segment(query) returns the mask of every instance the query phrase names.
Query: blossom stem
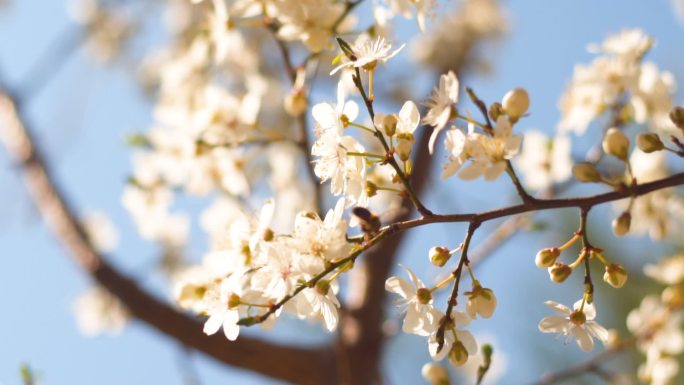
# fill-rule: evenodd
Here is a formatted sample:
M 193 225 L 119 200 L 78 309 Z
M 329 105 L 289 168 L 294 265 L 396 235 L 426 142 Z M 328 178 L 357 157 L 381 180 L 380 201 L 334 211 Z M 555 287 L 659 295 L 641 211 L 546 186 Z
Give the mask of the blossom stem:
M 355 156 L 372 158 L 381 159 L 385 159 L 385 157 L 384 155 L 368 153 L 366 152 L 347 152 L 347 155 L 351 156 Z
M 449 274 L 449 275 L 432 288 L 430 290 L 431 292 L 435 292 L 435 291 L 440 289 L 446 285 L 450 282 L 455 278 L 453 274 Z
M 528 205 L 532 204 L 536 199 L 527 192 L 520 181 L 510 161 L 511 160 L 506 160 L 506 172 L 510 177 L 515 187 L 518 194 L 522 200 L 524 204 Z
M 381 190 L 393 192 L 401 194 L 405 191 L 397 189 L 394 188 L 381 186 L 377 186 L 376 188 L 377 190 Z
M 444 345 L 444 333 L 446 325 L 450 323 L 451 319 L 451 313 L 457 302 L 458 290 L 463 266 L 468 264 L 468 257 L 467 255 L 471 240 L 476 230 L 480 226 L 480 222 L 470 221 L 463 245 L 460 259 L 456 269 L 451 273 L 455 278 L 455 282 L 447 304 L 444 320 L 441 324 L 437 332 L 438 347 L 436 351 L 440 352 Z
M 374 95 L 373 91 L 374 81 L 374 70 L 368 70 L 369 87 L 369 91 L 368 98 L 370 101 L 374 101 Z
M 569 265 L 568 266 L 573 270 L 579 266 L 584 260 L 586 257 L 586 251 L 584 250 L 582 250 L 579 255 L 577 259 Z
M 413 188 L 408 178 L 399 165 L 393 156 L 388 156 L 387 159 L 388 163 L 392 166 L 405 188 L 409 198 L 420 214 L 424 217 L 429 217 L 433 215 L 433 213 L 423 205 Z M 355 74 L 353 78 L 354 83 L 360 93 L 372 122 L 375 120 L 375 114 L 373 106 L 373 100 L 366 95 L 363 85 L 361 82 L 360 72 L 359 68 L 354 68 Z M 381 144 L 386 152 L 390 154 L 390 148 L 384 136 L 377 127 L 373 124 L 374 134 Z
M 667 146 L 663 146 L 663 149 L 670 152 L 675 154 L 680 157 L 684 157 L 684 150 L 678 150 L 671 148 Z
M 591 207 L 580 207 L 580 230 L 582 237 L 582 241 L 584 248 L 582 253 L 588 254 L 591 250 L 591 245 L 589 242 L 587 232 L 587 216 L 589 211 Z M 593 302 L 593 296 L 594 288 L 591 276 L 590 263 L 590 259 L 587 254 L 584 256 L 585 268 L 585 276 L 584 280 L 585 290 L 586 295 L 589 300 L 589 303 Z
M 487 127 L 486 125 L 475 120 L 469 117 L 458 114 L 457 113 L 456 118 L 457 118 L 472 124 L 480 128 L 486 132 L 489 132 Z
M 375 134 L 375 131 L 368 127 L 363 125 L 352 122 L 348 122 L 347 125 L 362 129 L 370 133 Z
M 466 262 L 466 267 L 470 277 L 473 282 L 476 282 L 477 280 L 475 277 L 474 273 L 470 265 L 469 261 Z
M 563 251 L 570 247 L 571 246 L 578 240 L 582 237 L 581 236 L 580 234 L 576 232 L 566 243 L 559 247 L 557 248 L 562 251 Z

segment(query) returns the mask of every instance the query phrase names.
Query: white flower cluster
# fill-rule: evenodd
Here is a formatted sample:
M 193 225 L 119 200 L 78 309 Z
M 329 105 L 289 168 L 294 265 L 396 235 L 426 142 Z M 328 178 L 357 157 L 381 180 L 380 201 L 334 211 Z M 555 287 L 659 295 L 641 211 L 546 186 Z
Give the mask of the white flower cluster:
M 679 370 L 679 358 L 684 351 L 684 255 L 676 255 L 665 259 L 656 265 L 647 265 L 644 270 L 648 276 L 667 286 L 660 297 L 653 295 L 644 298 L 639 308 L 632 310 L 627 319 L 628 329 L 634 334 L 638 341 L 637 346 L 646 356 L 646 361 L 639 367 L 638 374 L 641 381 L 651 385 L 671 385 L 675 383 Z
M 293 234 L 277 234 L 269 227 L 275 209 L 273 201 L 269 199 L 264 205 L 257 216 L 242 212 L 236 207 L 232 215 L 204 219 L 208 222 L 222 219 L 224 242 L 215 245 L 205 257 L 202 264 L 188 269 L 177 277 L 175 296 L 181 307 L 209 317 L 204 326 L 205 333 L 214 335 L 221 327 L 228 339 L 234 340 L 238 337 L 240 319 L 254 319 L 263 315 L 299 286 L 304 285 L 336 262 L 347 256 L 351 248 L 346 239 L 347 223 L 343 218 L 345 200 L 339 200 L 334 209 L 329 211 L 323 220 L 314 213 L 301 212 L 296 216 Z M 329 274 L 318 278 L 314 285 L 307 287 L 264 321 L 268 324 L 284 311 L 295 315 L 300 318 L 322 322 L 330 332 L 336 328 L 338 320 L 337 278 L 342 270 L 331 270 Z M 220 214 L 227 214 L 224 208 Z
M 448 318 L 444 312 L 435 307 L 433 293 L 443 285 L 451 280 L 452 275 L 444 282 L 432 288 L 427 287 L 414 273 L 411 269 L 402 266 L 410 278 L 409 282 L 397 276 L 389 277 L 385 283 L 386 290 L 401 297 L 396 303 L 405 313 L 402 330 L 406 333 L 427 337 L 429 351 L 432 358 L 439 361 L 448 356 L 450 362 L 455 366 L 462 366 L 468 361 L 469 357 L 476 355 L 478 350 L 476 340 L 470 332 L 462 329 L 479 316 L 485 318 L 491 317 L 496 306 L 496 298 L 491 289 L 483 288 L 477 280 L 473 280 L 473 289 L 469 292 L 465 293 L 468 299 L 465 311 L 452 310 Z
M 93 286 L 81 294 L 73 303 L 73 309 L 79 330 L 83 335 L 91 337 L 106 334 L 115 335 L 121 332 L 130 318 L 129 312 L 119 300 L 102 287 L 97 286 Z
M 241 326 L 270 325 L 283 313 L 323 324 L 331 332 L 338 326 L 339 276 L 353 267 L 356 256 L 374 244 L 374 235 L 387 231 L 375 212 L 387 211 L 409 200 L 425 219 L 433 214 L 416 197 L 410 181 L 416 132 L 421 123 L 434 128 L 427 144 L 431 155 L 442 130 L 448 157 L 441 177 L 494 180 L 507 171 L 525 205 L 536 200 L 525 191 L 512 166 L 512 160 L 522 173 L 525 186 L 535 190 L 547 190 L 575 175 L 581 181 L 606 183 L 617 190 L 628 187 L 627 181 L 604 177 L 593 163 L 572 167 L 568 131 L 584 132 L 590 123 L 610 109 L 621 120 L 615 126 L 629 122 L 646 123 L 658 130 L 674 128 L 669 115 L 674 84 L 671 75 L 642 60 L 653 42 L 639 30 L 624 31 L 592 49 L 603 54 L 588 66 L 578 66 L 561 104 L 563 115 L 556 138 L 531 130 L 524 137 L 513 129 L 527 114 L 531 101 L 526 89 L 516 88 L 488 107 L 469 89 L 465 89 L 485 121 L 460 113 L 456 106 L 461 95 L 459 79 L 452 70 L 445 71 L 425 105 L 423 117 L 416 103 L 406 99 L 397 113 L 376 112 L 385 105 L 374 104 L 374 77 L 380 66 L 399 54 L 404 46 L 392 49 L 388 20 L 397 15 L 416 18 L 422 31 L 436 3 L 432 0 L 388 0 L 371 4 L 376 25 L 350 43 L 337 38 L 342 53 L 335 58 L 331 75 L 340 72 L 336 103 L 314 103 L 310 111 L 316 128 L 310 144 L 307 131 L 312 60 L 318 62 L 337 34 L 351 30 L 356 20 L 351 12 L 358 3 L 329 0 L 195 0 L 195 9 L 203 10 L 201 32 L 181 23 L 188 39 L 147 64 L 159 95 L 151 130 L 130 140 L 139 147 L 123 201 L 144 238 L 162 243 L 167 249 L 182 250 L 189 233 L 190 219 L 173 202 L 177 192 L 212 200 L 200 217 L 210 245 L 201 263 L 174 270 L 174 295 L 179 307 L 205 317 L 204 332 L 212 335 L 222 330 L 228 340 L 236 340 Z M 465 327 L 478 317 L 491 317 L 497 304 L 493 291 L 480 285 L 469 265 L 467 247 L 480 220 L 472 220 L 457 269 L 434 287 L 427 286 L 407 267 L 408 281 L 394 275 L 386 280 L 384 288 L 400 297 L 398 304 L 405 313 L 402 331 L 427 338 L 430 355 L 437 361 L 446 357 L 458 367 L 477 354 L 477 341 Z M 623 286 L 628 277 L 622 265 L 608 263 L 601 250 L 589 245 L 583 226 L 565 245 L 540 251 L 535 264 L 547 270 L 552 281 L 563 282 L 577 267 L 596 259 L 605 265 L 604 281 L 615 288 Z M 595 339 L 607 343 L 610 333 L 595 321 L 592 282 L 572 308 L 548 300 L 546 304 L 558 314 L 540 320 L 539 331 L 573 337 L 582 351 L 592 351 Z M 615 227 L 622 235 L 631 229 L 658 237 L 673 232 L 677 210 L 684 210 L 684 203 L 672 191 L 663 190 L 631 200 Z M 604 135 L 603 151 L 623 162 L 631 183 L 644 183 L 669 175 L 660 156 L 636 152 L 629 156 L 630 141 L 618 127 L 613 127 Z M 671 356 L 684 350 L 684 336 L 662 320 L 656 325 L 663 334 L 640 347 L 648 356 L 640 373 L 653 384 L 664 385 L 672 377 L 657 373 L 676 373 Z M 649 268 L 650 273 L 671 285 L 667 300 L 646 303 L 643 314 L 630 316 L 630 329 L 655 328 L 646 318 L 658 313 L 657 305 L 672 314 L 682 302 L 680 268 Z M 254 27 L 255 21 L 279 43 L 290 83 L 282 90 L 269 62 L 261 60 L 262 35 L 242 32 L 240 26 Z M 313 195 L 311 186 L 300 182 L 304 159 L 310 159 L 313 182 L 330 183 L 330 192 L 339 199 L 322 219 L 324 203 L 300 198 Z M 466 24 L 473 34 L 495 33 L 505 27 L 490 1 L 482 1 L 470 12 L 497 15 L 495 27 Z M 569 266 L 558 261 L 559 254 L 581 238 L 585 248 Z M 432 263 L 443 268 L 456 250 L 434 246 L 429 256 Z M 444 312 L 435 306 L 434 293 L 452 283 L 456 286 Z M 472 290 L 459 294 L 467 300 L 463 309 L 456 310 L 461 273 L 468 269 Z M 285 42 L 301 42 L 307 53 L 300 66 L 294 62 Z M 348 98 L 350 82 L 359 93 L 371 119 L 359 119 L 359 105 Z M 271 196 L 254 215 L 250 207 L 258 196 Z M 348 227 L 358 223 L 364 234 L 348 239 Z M 642 138 L 639 147 L 658 148 L 656 139 Z M 443 378 L 442 371 L 430 366 L 425 370 L 434 378 Z M 345 220 L 344 211 L 354 205 L 354 222 Z M 467 130 L 455 125 L 466 121 Z
M 655 130 L 674 130 L 668 115 L 673 106 L 672 99 L 676 86 L 673 76 L 669 72 L 661 71 L 653 62 L 643 62 L 644 57 L 653 45 L 653 40 L 638 29 L 630 29 L 609 37 L 600 45 L 590 45 L 590 51 L 602 54 L 590 64 L 576 66 L 573 78 L 560 102 L 562 117 L 559 128 L 562 132 L 574 131 L 580 134 L 584 133 L 590 123 L 606 111 L 619 105 L 621 118 L 639 123 L 647 123 Z
M 630 222 L 629 231 L 635 235 L 648 234 L 653 240 L 660 240 L 680 233 L 683 224 L 684 212 L 684 198 L 671 189 L 662 189 L 635 199 L 631 202 L 619 202 L 615 204 L 616 209 L 622 212 L 628 212 L 630 216 Z M 647 183 L 665 177 L 670 174 L 666 161 L 664 152 L 659 152 L 647 154 L 636 148 L 630 156 L 633 177 L 641 183 Z

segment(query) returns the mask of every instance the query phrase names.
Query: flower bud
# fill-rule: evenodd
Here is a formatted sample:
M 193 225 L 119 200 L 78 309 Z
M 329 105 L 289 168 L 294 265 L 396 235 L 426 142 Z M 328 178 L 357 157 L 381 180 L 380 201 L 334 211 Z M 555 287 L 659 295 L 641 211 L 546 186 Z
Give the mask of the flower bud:
M 610 128 L 606 133 L 603 139 L 602 143 L 602 147 L 605 152 L 618 158 L 622 160 L 626 160 L 628 155 L 630 142 L 626 135 L 623 132 L 616 128 Z
M 522 88 L 515 88 L 507 93 L 504 97 L 502 101 L 503 110 L 505 111 L 507 115 L 515 120 L 526 113 L 530 105 L 530 101 L 529 96 L 526 90 Z
M 640 150 L 646 153 L 649 153 L 662 150 L 665 146 L 657 134 L 653 133 L 642 133 L 637 136 L 637 145 Z
M 505 113 L 504 109 L 501 103 L 495 102 L 493 103 L 492 103 L 489 109 L 489 114 L 490 118 L 494 121 L 497 121 L 499 117 Z
M 492 290 L 488 288 L 483 288 L 477 280 L 473 284 L 473 288 L 471 292 L 465 293 L 468 298 L 466 310 L 470 317 L 474 319 L 479 314 L 482 318 L 490 318 L 494 311 L 497 303 L 496 298 Z
M 669 115 L 670 118 L 673 123 L 679 128 L 683 130 L 684 130 L 684 107 L 679 106 L 675 106 L 671 111 Z
M 448 248 L 439 246 L 435 246 L 430 249 L 429 254 L 429 258 L 432 264 L 437 265 L 435 266 L 441 267 L 445 265 L 451 257 L 451 254 Z
M 553 247 L 555 248 L 546 248 L 541 250 L 536 254 L 535 261 L 536 266 L 540 268 L 547 268 L 552 266 L 560 254 L 560 249 Z
M 572 269 L 568 265 L 558 262 L 556 262 L 553 266 L 548 269 L 549 277 L 550 275 L 550 280 L 557 283 L 561 283 L 565 281 L 572 273 Z
M 605 267 L 605 272 L 603 278 L 604 281 L 615 288 L 619 288 L 623 286 L 627 280 L 628 276 L 626 271 L 621 265 L 617 264 L 611 264 Z
M 463 365 L 468 361 L 469 355 L 464 345 L 460 341 L 456 341 L 453 345 L 451 349 L 448 354 L 449 361 L 455 366 L 458 367 Z
M 308 102 L 306 93 L 301 89 L 299 90 L 294 90 L 285 97 L 284 102 L 284 108 L 287 113 L 293 117 L 297 117 L 303 114 L 307 110 L 308 106 Z
M 390 136 L 390 137 L 394 135 L 396 131 L 397 123 L 398 121 L 396 115 L 392 114 L 388 115 L 385 115 L 382 120 L 382 127 L 386 135 Z
M 623 212 L 620 216 L 616 218 L 612 221 L 612 225 L 613 231 L 616 236 L 623 236 L 629 232 L 631 223 L 631 214 L 628 212 Z
M 450 385 L 450 381 L 448 373 L 445 368 L 437 364 L 433 363 L 427 363 L 421 368 L 421 373 L 424 379 L 431 385 Z
M 404 161 L 404 162 L 410 159 L 411 150 L 413 141 L 411 139 L 413 138 L 407 138 L 397 137 L 397 144 L 395 148 L 395 153 L 399 156 L 400 160 Z
M 573 167 L 573 174 L 578 181 L 586 183 L 598 182 L 601 181 L 601 175 L 593 164 L 586 162 L 578 163 Z

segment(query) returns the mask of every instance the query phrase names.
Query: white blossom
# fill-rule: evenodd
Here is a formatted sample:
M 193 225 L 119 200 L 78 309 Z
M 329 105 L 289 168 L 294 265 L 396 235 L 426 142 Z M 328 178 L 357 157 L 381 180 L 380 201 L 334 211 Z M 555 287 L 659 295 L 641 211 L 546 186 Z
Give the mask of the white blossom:
M 574 305 L 572 310 L 564 305 L 551 301 L 547 301 L 544 303 L 559 315 L 550 316 L 541 320 L 538 326 L 540 331 L 544 333 L 557 333 L 575 339 L 579 347 L 586 352 L 592 351 L 594 346 L 593 337 L 605 343 L 608 338 L 608 331 L 594 320 L 596 316 L 596 311 L 594 305 L 586 303 L 582 300 L 578 300 Z
M 354 60 L 348 60 L 334 68 L 330 73 L 332 75 L 342 69 L 347 67 L 366 68 L 371 70 L 375 68 L 378 62 L 384 63 L 396 55 L 403 49 L 404 45 L 392 51 L 392 46 L 385 38 L 381 37 L 373 39 L 366 37 L 362 37 L 360 41 L 355 44 L 352 48 L 355 58 Z
M 438 326 L 438 322 L 441 317 L 441 313 L 432 305 L 433 301 L 432 295 L 429 289 L 425 287 L 424 283 L 416 277 L 412 270 L 403 266 L 410 278 L 410 283 L 396 276 L 389 277 L 385 283 L 385 289 L 402 297 L 397 301 L 397 305 L 403 309 L 406 313 L 402 327 L 404 332 L 425 336 L 430 335 Z
M 440 76 L 439 85 L 434 89 L 430 98 L 425 104 L 429 110 L 423 118 L 423 123 L 433 126 L 433 131 L 429 140 L 429 147 L 431 155 L 434 151 L 434 144 L 439 133 L 453 117 L 455 110 L 454 104 L 458 102 L 459 94 L 459 81 L 452 70 L 447 73 Z
M 522 175 L 525 186 L 531 189 L 539 191 L 547 189 L 553 185 L 568 180 L 572 173 L 571 141 L 568 136 L 562 135 L 551 138 L 538 131 L 532 130 L 525 132 L 520 156 L 516 158 L 515 164 Z

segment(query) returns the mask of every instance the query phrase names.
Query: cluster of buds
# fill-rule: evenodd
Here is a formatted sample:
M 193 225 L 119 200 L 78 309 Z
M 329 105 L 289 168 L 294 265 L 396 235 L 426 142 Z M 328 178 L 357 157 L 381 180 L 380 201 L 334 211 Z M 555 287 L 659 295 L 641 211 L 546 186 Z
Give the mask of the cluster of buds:
M 646 153 L 650 153 L 663 150 L 669 150 L 679 154 L 681 156 L 684 152 L 684 146 L 679 139 L 673 135 L 670 137 L 678 149 L 672 150 L 665 145 L 659 135 L 655 133 L 642 133 L 637 136 L 637 145 L 640 150 Z M 676 106 L 671 111 L 669 115 L 670 119 L 674 125 L 684 133 L 684 107 Z
M 548 269 L 549 277 L 552 282 L 561 283 L 565 281 L 579 265 L 587 259 L 597 259 L 606 266 L 603 280 L 613 287 L 618 288 L 622 287 L 626 283 L 628 275 L 626 271 L 622 265 L 608 262 L 603 253 L 602 249 L 591 246 L 587 246 L 583 247 L 577 259 L 573 263 L 566 264 L 557 260 L 561 253 L 582 237 L 576 233 L 570 240 L 563 245 L 559 247 L 544 248 L 538 252 L 535 258 L 535 264 L 540 268 L 544 268 Z M 617 220 L 620 221 L 622 217 L 629 218 L 629 213 L 625 213 L 628 215 L 623 215 Z M 629 221 L 629 219 L 622 219 L 622 221 Z
M 676 127 L 683 131 L 684 131 L 684 107 L 680 106 L 675 106 L 671 111 L 669 115 L 670 119 L 674 123 Z

